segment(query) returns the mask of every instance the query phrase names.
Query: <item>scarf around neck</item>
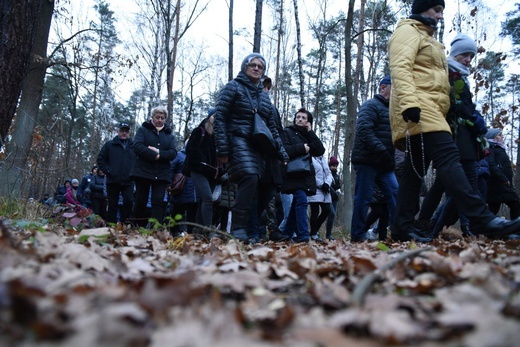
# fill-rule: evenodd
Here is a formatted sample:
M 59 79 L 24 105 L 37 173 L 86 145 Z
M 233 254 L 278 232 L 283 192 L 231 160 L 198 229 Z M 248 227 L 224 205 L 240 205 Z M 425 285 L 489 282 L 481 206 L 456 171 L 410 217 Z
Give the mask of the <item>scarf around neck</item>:
M 470 72 L 469 67 L 466 66 L 458 62 L 452 57 L 448 57 L 447 61 L 448 63 L 449 68 L 454 71 L 459 72 L 461 76 L 464 80 L 467 85 L 469 86 L 468 75 L 469 77 Z

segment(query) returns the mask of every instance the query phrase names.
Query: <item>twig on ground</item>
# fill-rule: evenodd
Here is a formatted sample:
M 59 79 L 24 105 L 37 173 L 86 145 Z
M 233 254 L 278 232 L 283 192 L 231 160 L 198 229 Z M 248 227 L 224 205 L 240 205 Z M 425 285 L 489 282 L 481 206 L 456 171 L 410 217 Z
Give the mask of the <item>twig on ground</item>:
M 418 249 L 406 252 L 397 257 L 390 262 L 379 268 L 367 275 L 358 283 L 353 292 L 352 297 L 352 304 L 356 306 L 360 307 L 364 306 L 365 298 L 373 284 L 379 279 L 381 278 L 384 272 L 391 269 L 399 263 L 409 258 L 413 258 L 423 252 L 432 250 L 431 246 L 426 248 Z

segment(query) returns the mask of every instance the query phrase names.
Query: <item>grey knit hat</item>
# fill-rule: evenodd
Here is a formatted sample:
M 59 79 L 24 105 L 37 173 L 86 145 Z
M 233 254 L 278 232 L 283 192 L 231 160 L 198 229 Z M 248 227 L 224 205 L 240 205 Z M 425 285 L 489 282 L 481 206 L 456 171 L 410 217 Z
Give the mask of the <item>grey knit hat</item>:
M 485 136 L 488 139 L 494 139 L 500 132 L 501 134 L 501 129 L 497 128 L 492 128 L 488 130 Z
M 460 33 L 456 35 L 456 36 L 451 43 L 450 53 L 450 57 L 455 57 L 461 54 L 466 53 L 472 53 L 474 57 L 477 52 L 477 47 L 475 41 L 465 34 Z
M 252 60 L 256 58 L 260 60 L 264 66 L 263 75 L 261 76 L 265 75 L 267 68 L 266 61 L 264 57 L 261 54 L 257 53 L 252 53 L 248 55 L 247 55 L 242 62 L 241 67 L 241 71 L 245 73 L 247 66 Z

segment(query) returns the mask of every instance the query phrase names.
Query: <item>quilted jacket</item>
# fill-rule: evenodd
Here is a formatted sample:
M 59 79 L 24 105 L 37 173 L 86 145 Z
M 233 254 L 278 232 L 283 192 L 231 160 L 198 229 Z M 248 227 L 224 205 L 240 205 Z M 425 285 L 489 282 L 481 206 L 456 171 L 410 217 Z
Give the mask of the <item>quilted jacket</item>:
M 392 138 L 397 148 L 404 150 L 407 126 L 411 135 L 428 132 L 446 131 L 450 133 L 450 128 L 445 118 L 450 106 L 450 87 L 448 79 L 448 67 L 443 45 L 432 36 L 434 29 L 414 19 L 403 19 L 398 24 L 389 42 L 389 59 L 392 84 L 392 91 L 390 103 L 390 122 L 392 130 Z M 421 120 L 419 124 L 411 122 L 406 123 L 402 118 L 402 112 L 413 107 L 419 107 L 421 111 Z
M 227 83 L 220 92 L 216 104 L 216 111 L 214 123 L 214 129 L 215 143 L 218 157 L 229 157 L 228 172 L 232 181 L 237 181 L 244 175 L 251 174 L 262 175 L 264 168 L 264 157 L 252 144 L 250 138 L 252 131 L 254 115 L 253 107 L 257 108 L 257 113 L 262 117 L 270 130 L 277 144 L 278 150 L 278 159 L 287 161 L 288 157 L 284 149 L 273 118 L 273 108 L 268 95 L 262 89 L 261 84 L 254 85 L 246 74 L 241 71 L 234 80 Z M 247 89 L 251 97 L 251 102 L 245 90 Z

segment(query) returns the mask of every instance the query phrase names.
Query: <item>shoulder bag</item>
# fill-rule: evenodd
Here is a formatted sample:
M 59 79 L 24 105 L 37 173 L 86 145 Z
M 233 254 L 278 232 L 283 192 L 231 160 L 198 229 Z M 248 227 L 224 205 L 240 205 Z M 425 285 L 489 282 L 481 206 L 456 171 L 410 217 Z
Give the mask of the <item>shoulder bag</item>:
M 304 177 L 311 175 L 311 159 L 309 154 L 304 154 L 306 155 L 300 156 L 290 160 L 287 164 L 287 177 L 291 178 L 295 178 Z
M 253 145 L 256 149 L 262 153 L 270 155 L 276 155 L 277 151 L 276 148 L 275 141 L 270 130 L 262 118 L 258 113 L 256 108 L 254 106 L 249 90 L 245 86 L 245 90 L 251 104 L 253 116 L 253 120 L 251 136 L 251 141 Z M 257 96 L 257 107 L 259 104 L 259 93 Z
M 185 176 L 181 173 L 175 173 L 173 177 L 171 185 L 169 189 L 170 194 L 176 196 L 174 195 L 179 195 L 183 192 L 186 180 L 186 176 Z

